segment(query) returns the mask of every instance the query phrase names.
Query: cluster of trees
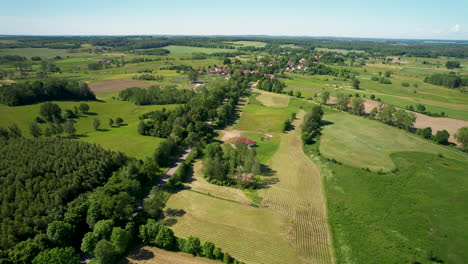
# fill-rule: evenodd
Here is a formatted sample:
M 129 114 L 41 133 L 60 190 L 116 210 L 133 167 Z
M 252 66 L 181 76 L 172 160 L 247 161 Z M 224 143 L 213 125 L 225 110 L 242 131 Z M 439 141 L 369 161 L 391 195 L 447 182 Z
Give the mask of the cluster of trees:
M 462 150 L 466 152 L 468 152 L 468 127 L 461 127 L 454 136 L 462 145 Z
M 446 68 L 449 69 L 460 68 L 460 62 L 458 61 L 450 61 L 450 60 L 446 62 Z
M 283 124 L 283 126 L 282 131 L 285 132 L 293 128 L 292 122 L 296 119 L 296 113 L 292 113 L 290 118 L 287 119 Z
M 431 127 L 428 127 L 424 128 L 420 128 L 416 129 L 415 133 L 420 136 L 426 139 L 430 139 L 434 141 L 439 144 L 447 145 L 449 143 L 448 140 L 450 136 L 449 132 L 445 130 L 437 131 L 435 135 L 432 135 L 432 129 Z
M 449 88 L 458 88 L 462 86 L 468 86 L 468 77 L 463 77 L 454 73 L 449 73 L 451 74 L 435 74 L 428 76 L 425 77 L 424 82 L 432 84 L 437 85 L 445 86 Z
M 94 94 L 90 89 L 86 83 L 78 82 L 72 82 L 56 79 L 48 79 L 46 80 L 11 84 L 0 86 L 0 103 L 1 103 L 11 106 L 23 105 L 52 100 L 95 100 L 96 98 Z
M 142 80 L 146 80 L 161 81 L 165 78 L 161 75 L 144 74 L 140 74 L 142 75 L 134 76 L 133 79 Z
M 140 55 L 156 55 L 160 56 L 170 54 L 170 51 L 166 49 L 156 48 L 152 49 L 138 50 L 135 50 L 131 52 Z
M 267 76 L 268 77 L 266 77 L 259 79 L 259 84 L 258 82 L 257 88 L 263 90 L 271 92 L 280 93 L 282 93 L 284 87 L 286 86 L 284 82 L 276 78 L 271 78 Z
M 321 134 L 321 122 L 324 114 L 323 110 L 321 106 L 314 106 L 311 110 L 311 111 L 306 114 L 302 125 L 302 139 L 305 144 L 310 144 L 314 143 L 316 138 Z
M 1 190 L 1 215 L 0 246 L 2 250 L 12 249 L 18 242 L 35 236 L 46 230 L 48 224 L 55 220 L 60 220 L 68 203 L 72 201 L 81 194 L 92 190 L 107 181 L 111 173 L 127 162 L 127 158 L 124 154 L 107 151 L 96 145 L 78 141 L 65 140 L 58 138 L 36 139 L 11 138 L 7 140 L 0 139 L 0 164 Z
M 27 58 L 22 56 L 16 55 L 2 55 L 4 56 L 0 56 L 0 62 L 2 63 L 9 62 L 26 61 L 27 61 Z
M 70 137 L 75 135 L 76 131 L 74 124 L 75 123 L 74 119 L 78 118 L 80 113 L 87 114 L 90 108 L 89 105 L 85 103 L 81 103 L 79 106 L 75 106 L 73 110 L 67 108 L 62 116 L 62 110 L 58 104 L 48 102 L 40 105 L 40 116 L 35 117 L 35 122 L 30 123 L 30 132 L 33 137 L 36 138 L 43 136 L 49 137 L 55 135 L 60 135 L 66 132 Z M 43 132 L 38 123 L 45 123 L 47 122 L 49 123 Z
M 133 239 L 133 234 L 134 224 L 132 223 L 127 224 L 124 228 L 118 227 L 114 227 L 114 223 L 113 220 L 101 220 L 95 224 L 91 232 L 86 233 L 81 244 L 81 251 L 91 254 L 95 257 L 91 262 L 98 264 L 108 264 L 115 263 L 122 254 L 126 252 Z
M 146 89 L 134 87 L 123 90 L 119 92 L 118 96 L 119 100 L 128 101 L 138 105 L 165 104 L 179 104 L 186 103 L 195 96 L 195 92 L 191 90 L 183 89 L 178 89 L 174 87 L 170 86 L 163 87 L 157 86 L 152 86 Z
M 179 251 L 198 256 L 221 261 L 228 264 L 240 264 L 243 262 L 240 262 L 235 259 L 211 242 L 204 242 L 203 245 L 198 237 L 189 237 L 186 239 L 176 237 L 171 229 L 159 223 L 152 219 L 149 219 L 145 225 L 141 225 L 139 231 L 139 236 L 145 245 L 155 246 L 164 249 L 174 251 Z
M 241 95 L 249 83 L 244 81 L 244 76 L 235 74 L 227 82 L 213 83 L 209 87 L 202 90 L 190 99 L 187 104 L 178 107 L 169 111 L 164 109 L 147 113 L 139 117 L 141 121 L 138 127 L 139 134 L 165 138 L 169 138 L 176 144 L 182 143 L 185 139 L 185 143 L 194 142 L 212 133 L 212 128 L 210 124 L 214 122 L 219 126 L 225 126 L 228 122 L 234 118 L 235 108 Z
M 186 65 L 174 65 L 166 68 L 161 68 L 161 70 L 166 70 L 164 69 L 170 70 L 174 70 L 179 73 L 180 72 L 189 72 L 194 70 L 192 66 Z
M 207 145 L 205 155 L 203 162 L 204 166 L 203 171 L 204 176 L 209 182 L 220 185 L 226 185 L 237 184 L 243 188 L 255 186 L 256 182 L 255 175 L 260 172 L 260 166 L 256 156 L 255 148 L 249 148 L 245 143 L 239 142 L 235 146 L 227 145 L 223 147 L 218 143 L 212 143 Z
M 386 124 L 398 127 L 406 130 L 411 131 L 414 126 L 414 122 L 416 121 L 416 117 L 414 113 L 409 112 L 403 109 L 398 109 L 391 105 L 381 105 L 380 107 L 376 107 L 372 109 L 369 115 L 371 119 L 379 120 Z
M 383 84 L 392 84 L 391 80 L 383 76 L 377 77 L 378 76 L 375 76 L 371 77 L 372 82 L 373 81 L 376 81 Z
M 354 75 L 356 74 L 351 71 L 351 70 L 344 68 L 339 68 L 331 67 L 321 64 L 317 64 L 308 68 L 307 71 L 312 75 L 328 75 L 338 77 L 346 78 L 350 78 Z
M 426 109 L 425 105 L 421 104 L 417 104 L 414 106 L 412 105 L 406 106 L 407 111 L 408 110 L 413 111 L 425 114 L 430 116 L 439 117 L 446 117 L 446 113 L 442 111 L 443 112 L 438 113 L 434 113 L 429 111 L 426 111 Z

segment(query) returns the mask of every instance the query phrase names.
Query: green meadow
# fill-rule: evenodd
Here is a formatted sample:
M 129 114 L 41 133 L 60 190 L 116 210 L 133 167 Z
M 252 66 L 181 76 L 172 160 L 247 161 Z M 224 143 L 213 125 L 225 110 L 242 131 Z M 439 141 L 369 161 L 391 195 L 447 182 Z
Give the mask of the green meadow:
M 380 122 L 340 112 L 330 112 L 324 115 L 324 120 L 332 123 L 324 127 L 320 145 L 320 152 L 326 157 L 330 159 L 334 159 L 345 164 L 361 168 L 368 168 L 375 171 L 377 170 L 390 171 L 396 167 L 393 161 L 390 157 L 392 153 L 406 151 L 422 151 L 437 154 L 441 154 L 450 158 L 462 161 L 466 161 L 468 155 L 456 150 L 436 144 L 410 133 L 397 128 L 386 125 Z
M 79 140 L 99 144 L 107 149 L 123 152 L 130 156 L 141 159 L 151 156 L 161 139 L 153 137 L 139 135 L 137 132 L 137 126 L 139 122 L 138 116 L 146 112 L 164 108 L 168 109 L 176 107 L 173 105 L 164 105 L 138 106 L 127 102 L 111 99 L 116 94 L 101 94 L 97 96 L 99 101 L 90 101 L 86 102 L 90 107 L 89 114 L 80 114 L 80 116 L 76 121 L 75 126 Z M 11 107 L 0 104 L 0 126 L 6 127 L 14 123 L 18 124 L 23 133 L 26 137 L 30 137 L 29 125 L 39 114 L 40 104 Z M 55 102 L 61 107 L 63 113 L 67 108 L 72 110 L 82 102 L 64 101 Z M 124 125 L 119 127 L 115 126 L 111 127 L 107 124 L 110 118 L 114 119 L 120 116 L 124 121 Z M 95 131 L 93 127 L 93 121 L 96 117 L 101 122 L 100 131 Z M 44 130 L 46 125 L 40 125 Z
M 173 54 L 185 54 L 200 53 L 204 53 L 209 54 L 217 52 L 235 52 L 235 50 L 228 49 L 214 48 L 195 47 L 183 46 L 179 46 L 171 45 L 163 48 L 168 50 Z
M 400 152 L 389 155 L 398 170 L 398 172 L 382 175 L 345 165 L 335 164 L 317 156 L 314 146 L 306 146 L 305 150 L 319 167 L 323 176 L 328 209 L 329 221 L 331 227 L 335 252 L 336 263 L 444 263 L 463 264 L 468 257 L 466 247 L 468 240 L 468 213 L 464 208 L 468 200 L 466 193 L 468 182 L 465 173 L 468 169 L 466 157 L 463 161 L 424 152 Z M 375 150 L 372 154 L 377 155 L 379 151 Z

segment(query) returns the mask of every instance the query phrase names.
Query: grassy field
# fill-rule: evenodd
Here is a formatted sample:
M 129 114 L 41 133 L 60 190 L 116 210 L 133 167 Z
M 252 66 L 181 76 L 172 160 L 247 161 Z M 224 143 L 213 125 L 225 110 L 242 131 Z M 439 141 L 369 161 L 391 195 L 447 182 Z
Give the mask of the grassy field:
M 199 257 L 194 257 L 189 254 L 177 252 L 173 252 L 151 247 L 141 247 L 130 252 L 128 256 L 123 260 L 118 263 L 121 264 L 154 264 L 158 263 L 171 264 L 178 264 L 182 263 L 191 264 L 215 264 L 220 262 Z
M 126 102 L 112 99 L 113 94 L 103 94 L 98 96 L 99 101 L 92 101 L 86 102 L 90 107 L 90 111 L 93 115 L 82 115 L 77 121 L 75 125 L 79 139 L 85 141 L 102 145 L 104 148 L 124 152 L 130 156 L 142 159 L 152 154 L 157 145 L 162 140 L 157 138 L 142 136 L 137 133 L 137 126 L 139 121 L 138 116 L 146 112 L 164 108 L 169 109 L 175 107 L 171 105 L 163 106 L 154 105 L 152 106 L 139 106 Z M 25 136 L 29 137 L 29 125 L 39 113 L 40 104 L 11 107 L 0 105 L 0 126 L 5 127 L 15 123 L 19 126 Z M 109 127 L 108 123 L 109 117 L 114 119 L 118 117 L 124 118 L 124 126 L 119 127 Z M 55 102 L 61 107 L 63 112 L 67 109 L 72 109 L 82 102 Z M 101 122 L 101 131 L 94 131 L 92 124 L 94 118 L 98 118 Z M 43 129 L 46 125 L 41 125 Z
M 371 120 L 341 112 L 335 112 L 324 115 L 325 120 L 333 123 L 324 127 L 320 147 L 320 152 L 327 157 L 354 166 L 361 168 L 368 168 L 372 170 L 379 170 L 388 171 L 394 169 L 395 165 L 390 156 L 391 153 L 405 151 L 423 151 L 436 154 L 440 153 L 448 157 L 459 160 L 465 160 L 468 158 L 466 154 L 427 141 L 414 135 L 376 121 Z
M 204 53 L 209 54 L 217 52 L 235 52 L 235 50 L 228 49 L 214 48 L 195 47 L 185 46 L 179 46 L 171 45 L 163 48 L 168 50 L 173 54 L 183 54 L 200 53 Z
M 248 131 L 254 131 L 263 133 L 280 132 L 282 131 L 283 124 L 286 119 L 288 119 L 293 112 L 296 112 L 295 109 L 286 107 L 282 108 L 276 107 L 276 108 L 264 106 L 260 101 L 256 99 L 255 93 L 254 96 L 249 98 L 249 103 L 245 105 L 241 106 L 242 116 L 236 123 L 233 127 L 233 129 Z M 273 102 L 273 95 L 271 98 L 265 99 L 262 97 L 264 101 Z M 269 97 L 273 93 L 268 93 Z M 264 96 L 267 96 L 266 92 Z
M 436 113 L 445 112 L 449 117 L 464 120 L 468 120 L 466 113 L 468 110 L 468 94 L 459 92 L 458 90 L 429 84 L 423 82 L 424 77 L 430 74 L 437 73 L 446 73 L 450 72 L 444 66 L 446 60 L 423 59 L 432 64 L 422 64 L 423 58 L 404 58 L 408 63 L 403 65 L 374 63 L 368 63 L 365 67 L 333 66 L 336 67 L 350 69 L 358 74 L 361 83 L 358 91 L 351 88 L 351 80 L 324 75 L 322 76 L 317 75 L 313 76 L 293 74 L 287 74 L 291 78 L 284 80 L 287 86 L 285 90 L 294 90 L 301 91 L 303 97 L 311 97 L 315 94 L 325 90 L 329 91 L 334 96 L 337 92 L 354 93 L 358 92 L 369 96 L 373 94 L 382 99 L 383 102 L 405 108 L 408 105 L 425 104 L 427 110 Z M 380 71 L 383 75 L 387 70 L 392 72 L 390 79 L 393 84 L 383 84 L 370 80 L 374 76 L 378 76 Z M 462 67 L 464 68 L 453 70 L 462 74 L 466 74 L 466 67 Z M 332 88 L 331 85 L 336 85 L 343 88 L 338 89 Z M 462 65 L 468 64 L 466 60 L 461 60 Z M 409 83 L 409 87 L 402 86 L 404 82 Z M 440 68 L 435 67 L 436 63 Z
M 290 97 L 285 95 L 270 92 L 257 89 L 253 89 L 253 93 L 259 94 L 256 98 L 259 102 L 265 106 L 272 107 L 278 107 L 283 108 L 288 106 Z
M 345 165 L 334 164 L 313 153 L 314 146 L 306 146 L 305 150 L 319 167 L 324 177 L 330 223 L 337 263 L 349 263 L 353 264 L 368 263 L 442 263 L 463 264 L 468 260 L 466 248 L 468 241 L 468 214 L 464 207 L 468 201 L 466 191 L 468 184 L 466 173 L 468 166 L 467 160 L 461 161 L 422 152 L 405 152 L 393 153 L 390 157 L 400 171 L 387 175 L 381 175 Z M 375 150 L 372 154 L 377 155 L 379 151 Z M 428 260 L 430 254 L 435 258 Z
M 233 42 L 228 42 L 226 43 L 238 44 L 236 45 L 246 46 L 261 47 L 265 47 L 266 45 L 267 44 L 263 42 L 251 41 L 231 41 Z
M 180 217 L 176 217 L 172 227 L 176 234 L 184 237 L 192 235 L 211 241 L 218 245 L 238 259 L 247 263 L 332 263 L 333 259 L 324 203 L 322 194 L 320 174 L 318 170 L 302 151 L 298 151 L 301 147 L 300 133 L 298 129 L 286 133 L 274 133 L 270 140 L 262 142 L 259 138 L 264 135 L 265 125 L 262 121 L 249 124 L 250 131 L 241 134 L 258 141 L 257 151 L 260 161 L 268 166 L 275 175 L 263 177 L 271 184 L 258 191 L 263 200 L 260 208 L 248 206 L 244 197 L 235 189 L 209 184 L 200 176 L 201 170 L 199 161 L 194 165 L 194 180 L 189 184 L 190 188 L 171 196 L 165 208 L 182 209 L 187 213 Z M 244 124 L 244 120 L 263 119 L 263 115 L 250 116 L 260 111 L 270 111 L 270 118 L 281 114 L 280 109 L 250 104 L 243 108 L 240 124 Z M 294 124 L 298 127 L 302 119 L 297 119 Z M 304 116 L 302 111 L 298 117 Z

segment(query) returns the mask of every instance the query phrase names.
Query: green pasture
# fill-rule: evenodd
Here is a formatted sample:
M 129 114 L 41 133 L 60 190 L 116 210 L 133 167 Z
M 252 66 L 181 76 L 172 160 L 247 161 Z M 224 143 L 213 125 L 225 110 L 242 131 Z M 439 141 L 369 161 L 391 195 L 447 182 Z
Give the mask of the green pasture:
M 289 118 L 292 113 L 295 112 L 294 109 L 288 108 L 276 108 L 268 107 L 260 105 L 253 104 L 249 104 L 242 108 L 242 115 L 240 119 L 233 127 L 233 129 L 243 130 L 248 131 L 257 131 L 263 133 L 277 132 L 281 132 L 285 120 Z
M 464 161 L 468 160 L 468 155 L 456 150 L 433 143 L 397 128 L 386 125 L 380 122 L 340 112 L 328 113 L 324 116 L 324 120 L 332 123 L 324 127 L 320 145 L 320 152 L 326 157 L 330 159 L 334 159 L 345 164 L 361 168 L 368 168 L 372 170 L 377 170 L 390 171 L 396 167 L 390 156 L 392 153 L 406 151 L 422 151 L 436 154 L 440 154 L 453 159 Z
M 230 42 L 226 42 L 226 43 L 230 43 L 239 45 L 244 46 L 261 47 L 265 47 L 266 45 L 267 44 L 263 42 L 251 41 L 234 41 Z
M 468 211 L 464 209 L 468 201 L 466 190 L 468 186 L 468 180 L 465 173 L 468 169 L 467 159 L 457 160 L 439 156 L 425 152 L 403 152 L 393 153 L 389 157 L 398 169 L 396 173 L 380 175 L 374 172 L 367 172 L 361 169 L 327 162 L 314 154 L 313 146 L 305 146 L 305 150 L 321 168 L 321 173 L 326 175 L 324 179 L 325 193 L 327 199 L 329 221 L 332 232 L 336 263 L 366 263 L 370 264 L 391 263 L 446 263 L 459 264 L 466 263 L 468 256 L 466 249 L 468 242 Z M 379 155 L 379 150 L 375 149 L 370 155 Z
M 169 109 L 175 107 L 174 105 L 166 105 L 138 106 L 127 102 L 115 100 L 111 98 L 114 94 L 103 94 L 98 96 L 99 101 L 90 101 L 86 102 L 90 107 L 90 114 L 81 114 L 80 118 L 76 119 L 75 127 L 77 131 L 78 138 L 81 140 L 102 145 L 104 148 L 123 152 L 130 156 L 141 159 L 151 155 L 161 139 L 153 137 L 139 135 L 137 132 L 137 126 L 139 122 L 138 116 L 146 112 L 164 108 Z M 34 121 L 35 117 L 39 115 L 40 104 L 11 107 L 0 104 L 0 126 L 5 127 L 15 123 L 19 126 L 22 131 L 24 136 L 30 137 L 29 124 Z M 56 102 L 62 109 L 62 113 L 67 109 L 71 109 L 83 102 L 65 101 Z M 124 119 L 124 125 L 119 127 L 109 127 L 108 119 L 120 117 Z M 93 121 L 95 117 L 101 121 L 100 131 L 95 131 L 93 127 Z M 45 129 L 46 125 L 40 124 L 41 128 Z
M 218 48 L 209 48 L 199 47 L 181 46 L 171 45 L 163 48 L 167 50 L 168 50 L 173 54 L 183 54 L 200 53 L 204 53 L 209 54 L 217 52 L 235 52 L 235 50 Z

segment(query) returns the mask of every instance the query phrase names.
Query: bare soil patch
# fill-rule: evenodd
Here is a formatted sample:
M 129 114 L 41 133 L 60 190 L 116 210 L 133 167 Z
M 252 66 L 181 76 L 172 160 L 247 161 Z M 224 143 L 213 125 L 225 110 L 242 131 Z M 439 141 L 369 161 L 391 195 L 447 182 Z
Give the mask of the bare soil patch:
M 135 87 L 146 88 L 154 85 L 156 84 L 152 83 L 136 80 L 107 80 L 103 81 L 100 81 L 88 84 L 91 89 L 95 94 L 99 94 L 115 92 L 123 90 L 131 87 Z
M 236 138 L 241 136 L 241 134 L 245 131 L 239 130 L 222 130 L 221 132 L 222 134 L 221 141 L 225 142 L 233 138 Z

